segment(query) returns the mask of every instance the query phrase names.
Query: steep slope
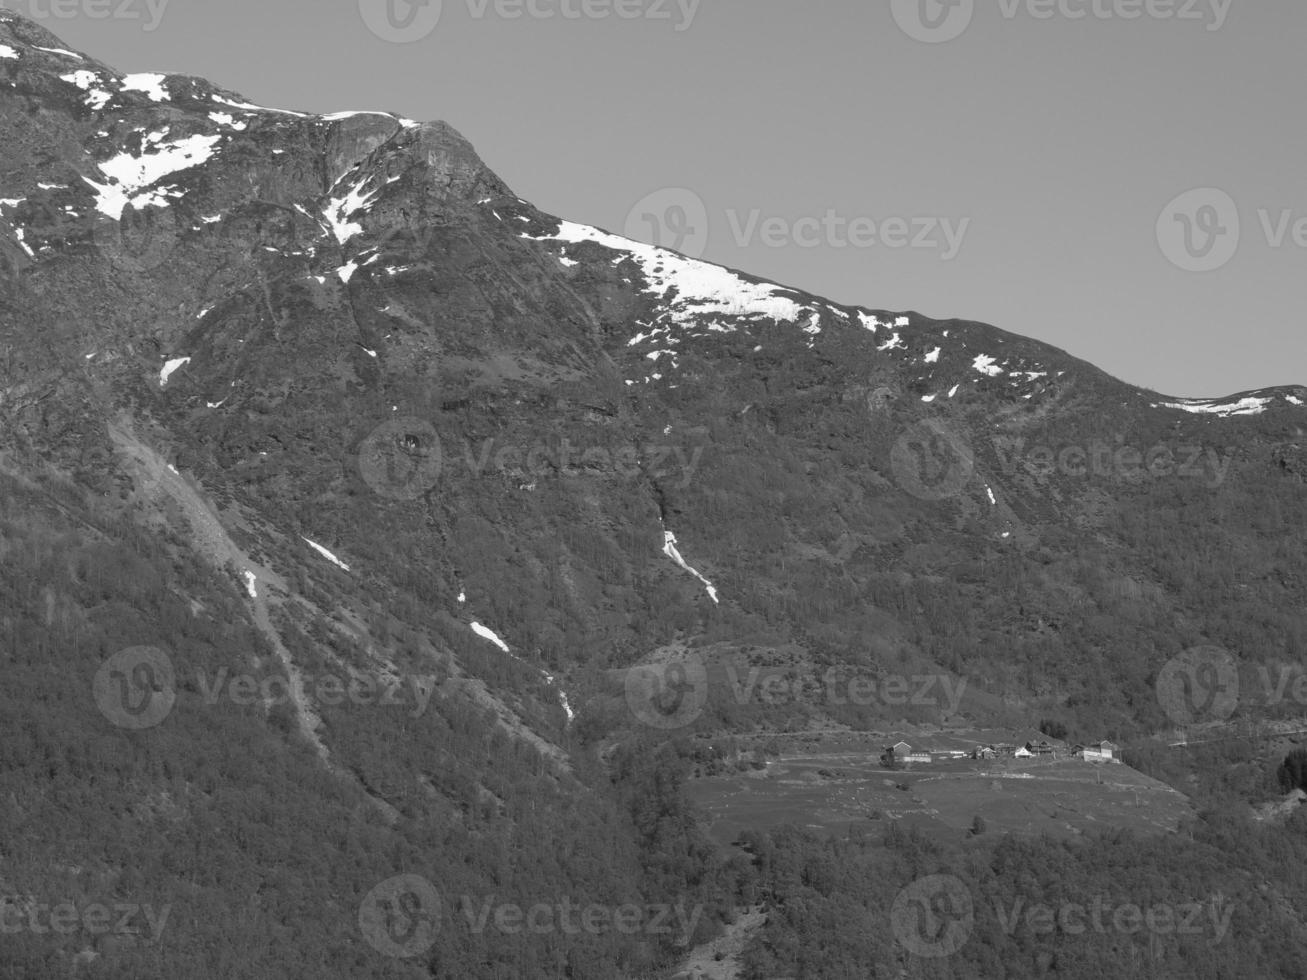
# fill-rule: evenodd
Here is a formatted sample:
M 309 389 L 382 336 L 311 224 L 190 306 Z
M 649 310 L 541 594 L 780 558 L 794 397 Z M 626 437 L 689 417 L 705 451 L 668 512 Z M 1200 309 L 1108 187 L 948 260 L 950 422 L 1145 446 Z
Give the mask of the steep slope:
M 71 51 L 32 22 L 0 11 L 0 450 L 8 486 L 6 624 L 20 693 L 41 689 L 52 659 L 63 672 L 48 705 L 14 694 L 7 735 L 37 731 L 10 751 L 16 827 L 48 825 L 62 811 L 33 787 L 40 758 L 68 759 L 62 732 L 87 732 L 113 746 L 114 796 L 125 813 L 148 805 L 174 813 L 178 849 L 227 785 L 257 758 L 260 800 L 223 808 L 225 857 L 295 788 L 292 819 L 268 817 L 279 835 L 302 818 L 350 859 L 327 879 L 321 962 L 287 968 L 383 972 L 350 919 L 375 881 L 422 868 L 472 895 L 576 892 L 648 903 L 687 893 L 724 909 L 709 875 L 678 880 L 651 852 L 697 853 L 695 839 L 646 834 L 635 766 L 613 783 L 598 759 L 632 737 L 837 724 L 865 728 L 898 720 L 1030 723 L 1050 714 L 1116 738 L 1171 725 L 1152 688 L 1161 666 L 1188 646 L 1220 644 L 1251 667 L 1293 662 L 1307 647 L 1305 388 L 1274 389 L 1200 403 L 1129 387 L 1064 352 L 983 324 L 847 306 L 550 216 L 515 196 L 451 127 L 378 113 L 315 115 L 261 107 L 192 76 L 126 75 Z M 675 959 L 671 947 L 607 934 L 569 955 L 541 936 L 491 937 L 460 927 L 435 975 L 574 955 L 575 976 L 624 976 Z M 92 679 L 112 655 L 144 645 L 164 651 L 178 675 L 172 737 L 120 730 L 96 708 Z M 961 702 L 829 699 L 828 670 L 883 679 L 945 673 L 966 681 Z M 701 706 L 650 721 L 629 668 L 670 660 L 704 668 Z M 208 697 L 221 669 L 265 682 L 282 677 L 294 696 L 234 706 Z M 309 921 L 310 886 L 249 927 L 268 945 Z M 792 677 L 783 698 L 743 697 L 728 672 L 761 664 Z M 177 757 L 216 730 L 232 739 L 176 780 Z M 323 678 L 374 686 L 372 699 L 331 697 Z M 221 886 L 264 894 L 252 866 Z M 29 856 L 28 876 L 43 862 L 77 864 L 57 849 Z M 383 710 L 377 686 L 407 696 L 403 710 Z M 185 799 L 180 784 L 207 784 L 206 798 Z M 550 857 L 524 867 L 524 841 Z M 125 862 L 101 873 L 120 888 Z M 254 850 L 275 854 L 276 833 Z
M 567 674 L 595 695 L 599 667 L 624 667 L 678 636 L 802 644 L 814 665 L 855 663 L 874 671 L 947 670 L 974 680 L 975 714 L 1033 699 L 1065 706 L 1108 681 L 1142 703 L 1112 724 L 1165 721 L 1146 705 L 1148 676 L 1178 650 L 1203 641 L 1239 646 L 1250 579 L 1268 580 L 1258 656 L 1289 655 L 1301 639 L 1299 549 L 1305 389 L 1266 390 L 1200 403 L 1132 388 L 1051 347 L 980 324 L 849 307 L 550 216 L 512 195 L 451 128 L 372 112 L 320 116 L 260 108 L 194 77 L 121 74 L 61 47 L 31 23 L 8 17 L 4 226 L 8 235 L 6 396 L 17 449 L 106 490 L 112 449 L 102 419 L 126 412 L 224 512 L 277 531 L 261 544 L 268 567 L 319 577 L 333 604 L 383 607 L 399 588 L 450 630 L 481 622 L 550 676 Z M 1174 581 L 1175 561 L 1186 551 L 1227 556 L 1229 567 Z M 342 558 L 331 568 L 305 541 Z

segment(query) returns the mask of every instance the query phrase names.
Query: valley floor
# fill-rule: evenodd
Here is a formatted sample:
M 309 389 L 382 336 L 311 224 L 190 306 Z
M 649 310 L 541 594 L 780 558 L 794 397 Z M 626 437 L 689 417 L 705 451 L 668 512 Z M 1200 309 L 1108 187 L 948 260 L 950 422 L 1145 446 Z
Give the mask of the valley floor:
M 732 843 L 741 831 L 790 823 L 813 830 L 844 834 L 855 828 L 872 833 L 896 820 L 941 837 L 965 837 L 979 816 L 987 832 L 1075 836 L 1089 831 L 1127 828 L 1143 833 L 1171 832 L 1194 810 L 1185 796 L 1165 784 L 1121 764 L 1087 762 L 1078 758 L 973 760 L 965 759 L 908 764 L 904 769 L 888 770 L 880 760 L 881 749 L 896 739 L 864 739 L 843 734 L 770 758 L 766 767 L 696 778 L 688 787 L 692 799 L 708 813 L 710 834 L 722 844 Z

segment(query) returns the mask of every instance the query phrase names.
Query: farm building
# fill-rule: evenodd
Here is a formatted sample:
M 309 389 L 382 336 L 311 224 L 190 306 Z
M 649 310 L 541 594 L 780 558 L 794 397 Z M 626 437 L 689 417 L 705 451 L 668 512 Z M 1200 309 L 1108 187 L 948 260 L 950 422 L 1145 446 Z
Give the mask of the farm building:
M 1117 762 L 1116 753 L 1119 747 L 1115 743 L 1105 740 L 1101 742 L 1075 746 L 1072 750 L 1072 755 L 1082 758 L 1086 761 L 1098 761 Z

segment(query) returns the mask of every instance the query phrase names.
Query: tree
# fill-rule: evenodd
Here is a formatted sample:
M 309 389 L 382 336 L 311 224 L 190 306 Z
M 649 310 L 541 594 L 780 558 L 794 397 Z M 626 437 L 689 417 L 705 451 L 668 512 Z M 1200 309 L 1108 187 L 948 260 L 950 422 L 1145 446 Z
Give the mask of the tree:
M 1068 733 L 1067 726 L 1063 723 L 1054 719 L 1044 719 L 1039 722 L 1039 731 L 1053 739 L 1064 740 Z
M 1294 749 L 1282 761 L 1277 771 L 1277 780 L 1282 792 L 1289 792 L 1294 789 L 1307 789 L 1307 749 Z

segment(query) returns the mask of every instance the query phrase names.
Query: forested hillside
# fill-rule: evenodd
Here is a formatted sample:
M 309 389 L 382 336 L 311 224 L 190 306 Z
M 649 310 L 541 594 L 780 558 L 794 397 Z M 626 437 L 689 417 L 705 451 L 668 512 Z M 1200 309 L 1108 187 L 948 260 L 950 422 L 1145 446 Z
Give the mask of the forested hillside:
M 1307 388 L 1275 388 L 1200 403 L 1133 388 L 1057 349 L 983 324 L 847 306 L 550 216 L 514 195 L 451 127 L 372 112 L 325 116 L 261 108 L 199 77 L 121 75 L 18 16 L 0 10 L 0 649 L 6 669 L 0 714 L 0 891 L 7 899 L 0 976 L 661 978 L 747 907 L 767 912 L 744 955 L 746 977 L 985 976 L 1287 976 L 1302 951 L 1301 817 L 1251 824 L 1249 803 L 1273 798 L 1285 745 L 1250 744 L 1238 760 L 1178 755 L 1162 743 L 1182 722 L 1157 686 L 1186 650 L 1215 648 L 1237 665 L 1243 695 L 1211 721 L 1236 725 L 1307 714 L 1293 697 L 1258 697 L 1258 679 L 1295 667 L 1307 646 Z M 713 740 L 791 731 L 889 731 L 900 725 L 1032 727 L 1050 719 L 1072 740 L 1124 742 L 1129 763 L 1197 800 L 1201 815 L 1175 835 L 1093 834 L 1071 841 L 972 833 L 943 840 L 868 818 L 833 838 L 802 827 L 752 831 L 726 849 L 711 840 L 686 791 Z M 994 908 L 1055 903 L 1088 891 L 1139 904 L 1209 902 L 1234 911 L 1221 935 L 1009 935 Z M 920 956 L 894 927 L 899 889 L 940 872 L 960 880 L 975 906 L 965 943 L 946 957 Z M 785 680 L 764 696 L 738 678 L 761 664 Z M 831 679 L 869 684 L 867 697 L 831 697 Z M 940 681 L 922 698 L 885 693 L 921 678 Z M 593 911 L 589 926 L 565 918 L 564 905 Z M 128 910 L 108 928 L 88 908 Z

